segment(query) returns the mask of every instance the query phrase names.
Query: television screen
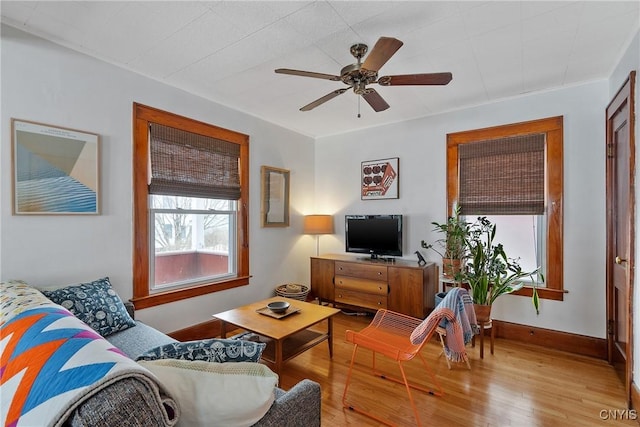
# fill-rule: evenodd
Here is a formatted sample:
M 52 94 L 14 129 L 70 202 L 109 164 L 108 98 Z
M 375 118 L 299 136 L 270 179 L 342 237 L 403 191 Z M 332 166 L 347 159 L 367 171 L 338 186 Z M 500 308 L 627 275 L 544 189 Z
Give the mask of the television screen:
M 382 255 L 391 256 L 402 256 L 402 215 L 345 215 L 345 252 L 364 253 L 371 254 L 372 258 Z

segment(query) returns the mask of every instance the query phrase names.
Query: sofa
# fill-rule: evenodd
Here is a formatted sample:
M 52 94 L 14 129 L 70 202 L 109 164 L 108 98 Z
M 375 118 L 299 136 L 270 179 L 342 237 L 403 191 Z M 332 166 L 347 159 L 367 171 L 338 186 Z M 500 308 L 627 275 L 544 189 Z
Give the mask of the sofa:
M 169 389 L 176 384 L 163 384 L 157 371 L 152 371 L 149 362 L 134 362 L 152 349 L 182 344 L 157 330 L 135 319 L 133 307 L 130 303 L 124 304 L 111 288 L 107 278 L 103 278 L 101 284 L 108 283 L 107 301 L 121 303 L 127 325 L 105 332 L 103 327 L 117 325 L 118 309 L 97 311 L 90 300 L 72 303 L 63 298 L 57 303 L 46 297 L 52 291 L 36 289 L 21 281 L 1 282 L 0 309 L 0 333 L 3 340 L 9 336 L 8 344 L 2 349 L 2 380 L 0 390 L 2 397 L 2 422 L 6 425 L 28 425 L 36 419 L 39 425 L 64 426 L 166 426 L 181 425 L 186 405 L 194 402 L 180 402 Z M 304 378 L 288 391 L 273 386 L 271 399 L 260 419 L 251 425 L 260 426 L 320 426 L 321 408 L 321 391 L 318 383 Z M 90 365 L 97 367 L 81 372 L 79 378 L 60 378 L 62 361 L 53 362 L 54 356 L 72 348 L 75 353 L 64 360 L 65 370 L 70 362 L 77 363 L 80 370 Z M 32 379 L 27 392 L 21 372 L 28 372 L 33 368 L 45 373 L 48 368 L 52 373 L 45 382 Z M 69 333 L 69 337 L 53 335 L 60 348 L 51 355 L 41 349 L 45 335 L 52 333 L 61 335 Z M 51 384 L 62 381 L 83 382 L 72 392 L 69 385 L 55 397 Z M 203 406 L 216 401 L 216 390 L 208 389 Z M 276 375 L 262 364 L 252 363 L 255 368 L 260 368 L 277 379 Z M 112 366 L 111 371 L 102 378 L 98 372 L 105 365 Z M 206 365 L 244 366 L 244 362 Z M 74 312 L 77 308 L 94 312 L 89 315 Z M 219 399 L 224 400 L 227 390 L 219 389 Z M 38 346 L 37 355 L 24 346 Z M 88 378 L 99 378 L 92 384 Z M 55 324 L 59 329 L 49 330 Z M 172 382 L 182 382 L 180 377 Z M 48 421 L 41 423 L 44 416 Z M 209 425 L 217 425 L 213 420 Z

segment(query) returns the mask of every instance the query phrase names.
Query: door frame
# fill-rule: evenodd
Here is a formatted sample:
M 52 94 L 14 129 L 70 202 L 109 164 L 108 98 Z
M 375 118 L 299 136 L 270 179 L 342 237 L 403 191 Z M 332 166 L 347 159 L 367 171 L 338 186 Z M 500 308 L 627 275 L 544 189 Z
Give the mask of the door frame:
M 618 110 L 627 104 L 628 108 L 627 117 L 629 129 L 629 189 L 629 208 L 627 214 L 629 225 L 628 284 L 628 307 L 626 328 L 627 332 L 627 341 L 624 385 L 628 407 L 631 408 L 631 388 L 633 376 L 633 310 L 635 251 L 635 97 L 635 83 L 636 71 L 631 71 L 628 77 L 606 108 L 606 133 L 605 142 L 606 164 L 606 310 L 607 352 L 609 363 L 613 364 L 613 354 L 614 342 L 612 324 L 614 307 L 612 266 L 616 256 L 613 244 L 613 235 L 614 225 L 613 221 L 612 190 L 614 183 L 614 172 L 611 166 L 612 159 L 610 145 L 613 141 L 614 131 L 612 124 L 612 118 Z

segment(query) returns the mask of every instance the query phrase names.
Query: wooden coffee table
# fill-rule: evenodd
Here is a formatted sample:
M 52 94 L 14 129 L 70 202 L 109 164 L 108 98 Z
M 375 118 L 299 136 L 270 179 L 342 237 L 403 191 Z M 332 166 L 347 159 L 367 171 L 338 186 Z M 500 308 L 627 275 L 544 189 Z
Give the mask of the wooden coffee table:
M 221 335 L 225 339 L 227 331 L 239 328 L 259 335 L 262 342 L 268 343 L 261 358 L 273 364 L 275 373 L 279 374 L 283 363 L 316 345 L 326 340 L 328 344 L 330 358 L 333 353 L 333 330 L 332 317 L 341 310 L 333 308 L 280 297 L 274 297 L 213 315 L 222 322 Z M 275 318 L 256 312 L 266 307 L 270 301 L 289 301 L 292 308 L 300 309 L 299 311 L 281 318 Z M 327 319 L 327 333 L 308 329 Z M 233 328 L 227 328 L 229 324 Z

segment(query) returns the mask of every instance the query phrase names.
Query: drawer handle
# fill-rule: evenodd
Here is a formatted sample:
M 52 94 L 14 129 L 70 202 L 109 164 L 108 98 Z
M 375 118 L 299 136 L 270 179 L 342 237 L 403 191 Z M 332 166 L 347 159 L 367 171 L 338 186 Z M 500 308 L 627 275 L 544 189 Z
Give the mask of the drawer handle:
M 342 294 L 339 294 L 338 297 L 341 298 L 342 298 Z
M 382 272 L 378 271 L 380 272 L 376 273 L 380 276 L 381 274 L 382 276 Z
M 382 301 L 381 303 L 379 300 L 378 305 L 382 305 Z
M 380 285 L 379 288 L 379 290 L 382 290 L 383 289 Z

